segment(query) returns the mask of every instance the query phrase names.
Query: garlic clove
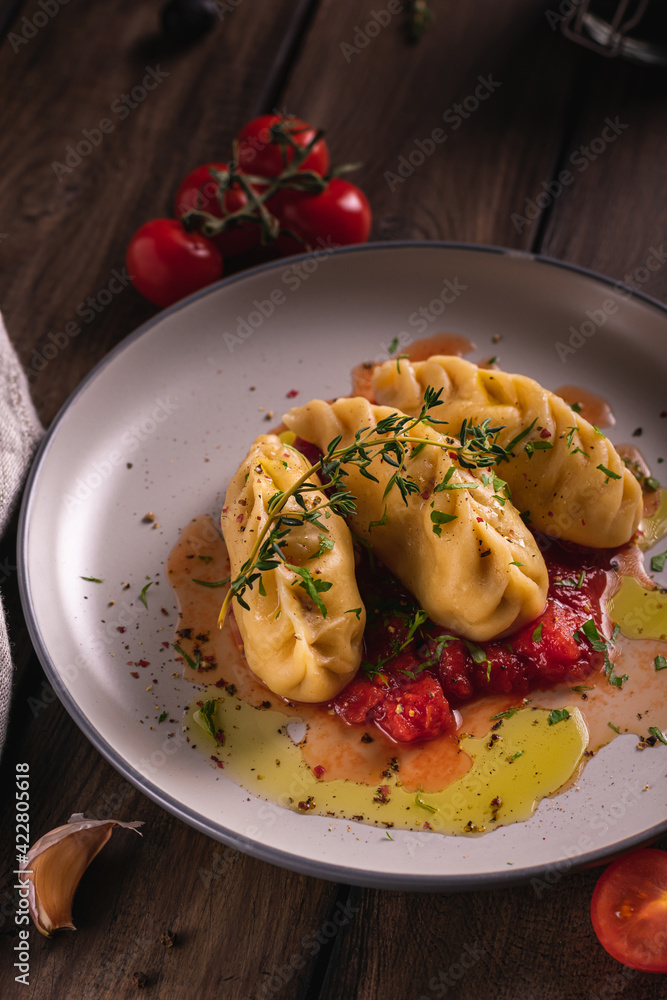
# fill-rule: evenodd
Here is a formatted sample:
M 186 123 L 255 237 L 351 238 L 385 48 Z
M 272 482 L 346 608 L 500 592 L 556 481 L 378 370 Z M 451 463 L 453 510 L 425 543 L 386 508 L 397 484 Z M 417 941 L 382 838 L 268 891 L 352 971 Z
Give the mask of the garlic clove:
M 25 860 L 19 866 L 19 881 L 28 886 L 28 898 L 31 917 L 39 931 L 46 936 L 51 936 L 54 931 L 61 928 L 76 929 L 72 922 L 71 910 L 74 894 L 83 874 L 91 862 L 108 841 L 115 826 L 137 830 L 143 821 L 125 822 L 113 819 L 101 820 L 85 819 L 82 813 L 72 814 L 68 823 L 47 833 L 30 848 Z

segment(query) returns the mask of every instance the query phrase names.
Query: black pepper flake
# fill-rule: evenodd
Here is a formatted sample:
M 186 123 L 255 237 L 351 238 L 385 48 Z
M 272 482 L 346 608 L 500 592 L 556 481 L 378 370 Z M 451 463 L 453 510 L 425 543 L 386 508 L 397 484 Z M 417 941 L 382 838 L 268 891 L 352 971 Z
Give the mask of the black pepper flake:
M 642 427 L 638 427 L 632 432 L 632 436 L 634 437 L 638 437 L 642 435 L 643 431 Z
M 364 733 L 361 737 L 361 742 L 364 743 L 368 744 L 374 742 L 373 737 L 371 737 L 368 733 Z
M 134 972 L 132 975 L 132 985 L 138 988 L 144 988 L 148 985 L 148 981 L 146 975 L 141 972 Z
M 163 932 L 160 939 L 160 943 L 166 948 L 170 948 L 174 946 L 176 942 L 176 937 L 175 933 L 168 929 Z

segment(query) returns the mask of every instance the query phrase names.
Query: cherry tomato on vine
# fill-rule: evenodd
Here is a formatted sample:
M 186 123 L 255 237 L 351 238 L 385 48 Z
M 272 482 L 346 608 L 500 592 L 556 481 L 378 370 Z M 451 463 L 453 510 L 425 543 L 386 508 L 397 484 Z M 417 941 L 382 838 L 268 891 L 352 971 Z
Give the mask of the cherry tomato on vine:
M 165 307 L 217 280 L 222 276 L 223 264 L 219 250 L 212 242 L 196 232 L 188 233 L 179 221 L 170 219 L 154 219 L 141 226 L 131 238 L 126 255 L 126 266 L 134 285 L 141 294 L 160 307 Z
M 207 163 L 193 170 L 181 183 L 175 195 L 174 211 L 177 218 L 182 218 L 189 210 L 198 209 L 221 219 L 223 215 L 217 196 L 218 184 L 210 173 L 210 169 L 227 170 L 227 163 Z M 260 243 L 261 235 L 260 226 L 254 223 L 242 222 L 237 226 L 210 238 L 220 251 L 223 257 L 232 257 L 252 250 Z M 246 206 L 249 200 L 239 185 L 235 184 L 225 192 L 224 205 L 227 213 L 233 213 Z
M 285 166 L 281 145 L 271 141 L 271 126 L 282 121 L 286 123 L 289 134 L 299 146 L 306 147 L 315 137 L 317 130 L 298 118 L 283 118 L 279 115 L 273 114 L 258 117 L 246 124 L 237 135 L 239 169 L 247 173 L 267 177 L 277 177 L 283 170 Z M 299 169 L 304 170 L 311 170 L 323 176 L 327 174 L 330 162 L 328 146 L 323 138 L 314 143 L 313 148 Z M 286 156 L 288 164 L 292 162 L 294 151 L 287 145 Z
M 601 944 L 614 958 L 633 969 L 650 972 L 667 972 L 667 852 L 650 848 L 643 848 L 620 858 L 611 864 L 601 876 L 594 891 L 591 903 L 591 918 L 595 932 Z
M 367 242 L 371 226 L 371 210 L 365 195 L 357 186 L 344 179 L 333 177 L 323 192 L 315 194 L 287 190 L 281 191 L 271 201 L 271 209 L 278 218 L 282 228 L 295 234 L 303 243 L 284 235 L 279 236 L 277 242 L 281 252 L 287 255 L 305 252 L 308 248 L 340 246 Z

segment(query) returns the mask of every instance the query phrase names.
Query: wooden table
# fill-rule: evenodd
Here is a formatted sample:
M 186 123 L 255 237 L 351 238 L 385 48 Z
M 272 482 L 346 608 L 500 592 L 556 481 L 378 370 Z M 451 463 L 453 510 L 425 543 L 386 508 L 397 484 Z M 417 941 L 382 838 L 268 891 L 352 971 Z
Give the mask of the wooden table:
M 157 33 L 159 2 L 52 0 L 47 23 L 27 1 L 4 30 L 15 33 L 0 52 L 3 184 L 0 193 L 0 306 L 22 361 L 30 371 L 33 396 L 45 425 L 97 361 L 156 310 L 130 287 L 119 293 L 44 367 L 36 363 L 53 334 L 76 320 L 80 304 L 106 287 L 114 270 L 122 271 L 127 238 L 147 218 L 168 214 L 177 182 L 196 164 L 224 156 L 231 138 L 246 120 L 274 106 L 325 126 L 335 162 L 364 161 L 356 179 L 371 199 L 375 239 L 440 239 L 502 245 L 544 253 L 626 280 L 657 298 L 667 299 L 667 268 L 646 269 L 646 260 L 665 238 L 666 75 L 586 53 L 560 36 L 535 0 L 466 0 L 465 4 L 431 0 L 437 18 L 417 46 L 405 42 L 406 13 L 397 13 L 376 33 L 371 11 L 389 11 L 384 0 L 220 0 L 220 22 L 205 40 L 187 50 L 167 44 Z M 147 976 L 146 995 L 166 1000 L 235 1000 L 239 998 L 461 998 L 509 1000 L 630 997 L 651 1000 L 667 995 L 662 977 L 627 973 L 600 948 L 591 929 L 587 908 L 599 870 L 565 872 L 547 892 L 529 886 L 464 894 L 418 894 L 364 890 L 293 874 L 234 852 L 181 823 L 124 781 L 89 744 L 54 697 L 28 641 L 17 597 L 13 538 L 3 541 L 1 575 L 18 668 L 10 738 L 2 763 L 2 881 L 0 891 L 0 997 L 120 999 L 136 995 L 133 972 Z M 30 761 L 32 829 L 38 836 L 77 811 L 145 820 L 145 837 L 115 836 L 84 879 L 73 908 L 79 930 L 47 940 L 33 932 L 30 987 L 13 983 L 13 794 L 15 761 Z M 58 178 L 51 165 L 110 114 L 111 106 L 159 65 L 163 81 L 78 164 Z M 443 123 L 443 113 L 460 103 L 467 115 L 413 174 L 395 183 L 386 177 Z M 349 915 L 335 936 L 327 936 L 328 923 L 342 906 Z M 568 168 L 574 176 L 558 196 L 554 181 Z M 490 94 L 471 109 L 480 78 Z M 166 928 L 176 933 L 175 947 L 160 943 Z

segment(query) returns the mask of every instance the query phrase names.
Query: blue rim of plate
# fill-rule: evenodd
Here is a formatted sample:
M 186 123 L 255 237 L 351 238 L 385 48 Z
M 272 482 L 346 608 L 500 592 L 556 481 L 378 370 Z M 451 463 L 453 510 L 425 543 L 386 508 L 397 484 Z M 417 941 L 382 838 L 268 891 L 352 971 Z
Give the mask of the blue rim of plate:
M 79 728 L 110 765 L 146 796 L 188 825 L 236 850 L 263 861 L 303 874 L 335 882 L 374 888 L 387 888 L 387 874 L 340 866 L 318 859 L 316 872 L 311 861 L 229 831 L 224 826 L 203 817 L 155 786 L 133 767 L 100 735 L 65 687 L 51 658 L 37 623 L 27 569 L 27 529 L 30 519 L 33 494 L 44 461 L 68 410 L 95 379 L 117 356 L 164 319 L 205 296 L 266 271 L 277 270 L 311 255 L 303 254 L 264 263 L 222 279 L 162 310 L 127 336 L 97 363 L 59 410 L 40 445 L 28 475 L 20 511 L 17 542 L 19 592 L 24 615 L 33 646 L 56 695 Z M 408 873 L 391 873 L 391 888 L 406 891 L 472 891 L 524 883 L 533 878 L 543 878 L 551 872 L 587 867 L 612 859 L 617 854 L 643 845 L 667 832 L 667 817 L 663 822 L 606 847 L 584 853 L 574 859 L 557 861 L 516 870 L 474 874 L 414 876 Z M 573 272 L 630 295 L 656 309 L 667 319 L 667 305 L 621 282 L 586 268 L 539 254 L 492 245 L 437 241 L 407 241 L 375 242 L 333 249 L 332 254 L 361 254 L 378 251 L 434 249 L 472 251 L 517 258 Z

